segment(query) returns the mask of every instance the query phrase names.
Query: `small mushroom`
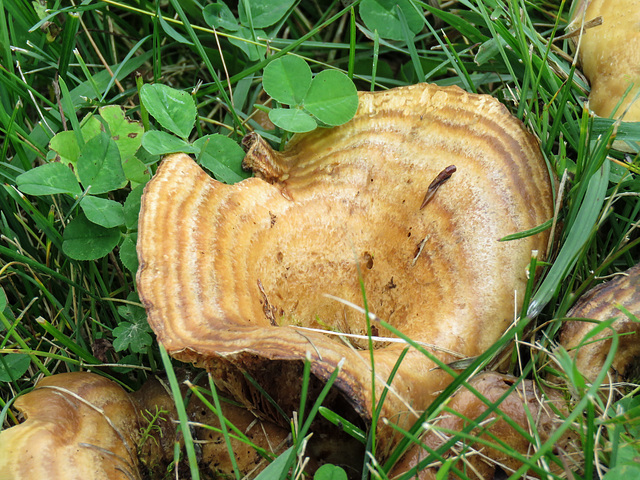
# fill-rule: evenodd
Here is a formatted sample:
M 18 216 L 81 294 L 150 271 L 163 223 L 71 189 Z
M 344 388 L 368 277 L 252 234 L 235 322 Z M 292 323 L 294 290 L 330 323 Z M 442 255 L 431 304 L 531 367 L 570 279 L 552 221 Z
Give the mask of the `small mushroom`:
M 630 318 L 627 313 L 637 317 L 640 316 L 640 263 L 625 272 L 618 273 L 613 279 L 596 286 L 581 297 L 566 316 L 577 320 L 564 322 L 559 342 L 575 359 L 577 369 L 590 381 L 594 381 L 603 368 L 611 347 L 613 335 L 618 335 L 619 343 L 610 371 L 610 376 L 605 382 L 625 380 L 632 372 L 637 374 L 640 357 L 640 324 L 636 318 Z M 600 322 L 616 318 L 610 327 L 589 338 L 586 337 Z M 597 322 L 582 321 L 578 319 L 591 319 Z
M 574 36 L 574 43 L 579 43 L 579 57 L 584 73 L 591 83 L 591 91 L 589 97 L 589 106 L 598 116 L 607 117 L 612 115 L 616 118 L 623 117 L 627 121 L 640 121 L 640 102 L 635 100 L 640 90 L 640 2 L 636 0 L 576 0 L 573 16 L 568 29 L 576 31 L 587 25 L 580 36 Z
M 442 455 L 445 459 L 458 457 L 453 467 L 463 472 L 471 479 L 493 479 L 498 466 L 508 475 L 519 469 L 523 464 L 513 456 L 514 451 L 523 456 L 529 456 L 536 452 L 533 443 L 495 411 L 487 416 L 468 433 L 474 437 L 488 441 L 493 447 L 477 442 L 456 445 Z M 516 387 L 500 404 L 497 408 L 527 434 L 535 433 L 540 443 L 546 442 L 568 413 L 564 399 L 557 391 L 549 389 L 542 391 L 530 380 L 523 380 Z M 429 449 L 436 450 L 451 438 L 450 431 L 459 432 L 469 425 L 477 423 L 475 419 L 488 410 L 488 405 L 475 393 L 466 388 L 461 388 L 451 399 L 438 417 L 427 425 L 421 441 Z M 519 379 L 511 376 L 490 372 L 479 374 L 469 381 L 469 385 L 487 399 L 490 404 L 498 402 Z M 561 457 L 565 466 L 573 470 L 581 465 L 581 449 L 577 439 L 568 430 L 554 446 L 554 453 Z M 427 450 L 417 444 L 406 453 L 390 473 L 391 479 L 415 467 L 428 456 Z M 441 464 L 437 463 L 418 472 L 416 478 L 420 480 L 435 480 Z M 550 464 L 551 472 L 558 474 L 566 467 Z
M 510 323 L 524 293 L 532 250 L 544 259 L 548 236 L 546 232 L 509 242 L 499 242 L 501 237 L 537 226 L 552 217 L 552 194 L 549 175 L 537 142 L 500 102 L 488 96 L 469 94 L 458 88 L 421 84 L 374 93 L 360 92 L 358 114 L 345 125 L 294 136 L 283 152 L 275 152 L 257 135 L 248 136 L 245 164 L 256 176 L 231 186 L 213 180 L 189 157 L 181 153 L 166 157 L 143 195 L 138 234 L 138 288 L 156 336 L 174 358 L 208 368 L 217 383 L 240 401 L 274 422 L 289 423 L 261 392 L 266 392 L 288 416 L 299 407 L 303 364 L 308 357 L 312 374 L 308 397 L 313 400 L 334 370 L 340 366 L 334 389 L 324 403 L 352 422 L 366 425 L 371 419 L 372 384 L 365 314 L 349 305 L 364 305 L 361 277 L 369 310 L 418 342 L 445 363 L 482 353 L 500 337 Z M 403 426 L 414 421 L 411 411 L 424 409 L 452 378 L 421 352 L 411 349 L 398 369 L 381 415 Z M 384 385 L 406 345 L 373 319 L 376 398 L 380 398 Z M 379 427 L 378 444 L 383 451 L 393 445 L 392 428 Z M 425 194 L 439 177 L 437 190 L 424 205 Z
M 94 374 L 77 372 L 60 374 L 44 378 L 34 390 L 16 399 L 15 406 L 27 419 L 23 423 L 3 431 L 0 435 L 0 476 L 6 480 L 31 480 L 53 478 L 75 480 L 126 480 L 139 479 L 137 449 L 137 442 L 139 437 L 137 411 L 134 403 L 123 389 L 114 382 Z
M 149 379 L 135 394 L 129 394 L 113 381 L 89 372 L 75 372 L 54 375 L 43 379 L 34 390 L 18 398 L 14 405 L 27 420 L 0 433 L 0 479 L 5 480 L 38 480 L 52 478 L 87 480 L 128 480 L 146 478 L 165 478 L 168 465 L 174 461 L 174 445 L 183 438 L 176 434 L 178 419 L 173 398 L 162 383 L 155 379 Z M 193 396 L 187 406 L 187 414 L 194 427 L 192 432 L 199 449 L 199 465 L 204 478 L 230 477 L 235 474 L 217 414 Z M 277 456 L 285 449 L 289 430 L 259 420 L 248 410 L 226 402 L 220 402 L 223 416 L 245 435 L 252 444 L 264 450 L 268 455 Z M 245 442 L 230 436 L 237 468 L 243 476 L 257 474 L 270 462 Z

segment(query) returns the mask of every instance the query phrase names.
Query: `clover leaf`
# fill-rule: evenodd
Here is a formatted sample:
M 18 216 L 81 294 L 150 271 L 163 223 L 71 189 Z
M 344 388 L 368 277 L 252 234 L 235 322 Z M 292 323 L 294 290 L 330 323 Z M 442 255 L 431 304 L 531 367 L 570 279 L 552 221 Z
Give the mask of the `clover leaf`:
M 282 104 L 290 106 L 290 108 L 275 107 L 269 111 L 269 118 L 273 124 L 287 131 L 299 133 L 311 131 L 319 125 L 337 126 L 347 122 L 355 115 L 358 104 L 358 97 L 355 85 L 344 73 L 336 70 L 328 70 L 318 73 L 313 79 L 310 67 L 302 58 L 294 56 L 286 56 L 274 60 L 265 68 L 263 76 L 263 88 L 272 98 Z

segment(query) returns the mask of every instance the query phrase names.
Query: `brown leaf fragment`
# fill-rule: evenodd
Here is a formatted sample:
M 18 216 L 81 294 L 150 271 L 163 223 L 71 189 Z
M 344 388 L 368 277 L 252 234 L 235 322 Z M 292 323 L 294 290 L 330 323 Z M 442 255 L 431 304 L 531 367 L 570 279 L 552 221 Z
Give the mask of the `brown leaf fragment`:
M 439 173 L 436 177 L 431 183 L 428 188 L 422 203 L 419 209 L 423 209 L 431 200 L 435 194 L 438 189 L 449 179 L 456 170 L 456 165 L 449 165 Z

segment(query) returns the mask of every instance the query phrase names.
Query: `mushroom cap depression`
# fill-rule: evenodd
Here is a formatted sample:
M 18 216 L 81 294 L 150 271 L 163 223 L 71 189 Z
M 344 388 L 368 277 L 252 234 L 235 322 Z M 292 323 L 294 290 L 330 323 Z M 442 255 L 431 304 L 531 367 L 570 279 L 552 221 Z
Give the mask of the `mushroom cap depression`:
M 365 315 L 343 302 L 364 305 L 361 278 L 369 311 L 398 329 L 445 363 L 482 353 L 500 337 L 511 322 L 523 296 L 532 250 L 543 259 L 548 239 L 547 232 L 514 241 L 499 242 L 503 236 L 534 228 L 552 217 L 551 179 L 535 138 L 495 99 L 450 87 L 421 84 L 374 93 L 361 93 L 356 117 L 344 125 L 294 136 L 283 152 L 275 152 L 257 135 L 249 136 L 244 164 L 257 175 L 232 186 L 211 179 L 191 158 L 181 153 L 166 157 L 143 194 L 138 236 L 138 288 L 157 338 L 174 358 L 207 367 L 219 384 L 244 403 L 276 421 L 284 420 L 259 391 L 264 390 L 288 414 L 299 408 L 303 363 L 309 357 L 313 376 L 308 395 L 313 398 L 343 359 L 333 392 L 324 403 L 346 416 L 345 410 L 367 422 L 372 416 L 372 376 Z M 393 422 L 406 422 L 410 411 L 424 409 L 452 379 L 426 356 L 411 347 L 398 370 L 381 414 Z M 405 345 L 374 320 L 373 338 L 377 399 Z M 336 334 L 365 335 L 360 339 Z M 247 380 L 248 373 L 260 387 Z

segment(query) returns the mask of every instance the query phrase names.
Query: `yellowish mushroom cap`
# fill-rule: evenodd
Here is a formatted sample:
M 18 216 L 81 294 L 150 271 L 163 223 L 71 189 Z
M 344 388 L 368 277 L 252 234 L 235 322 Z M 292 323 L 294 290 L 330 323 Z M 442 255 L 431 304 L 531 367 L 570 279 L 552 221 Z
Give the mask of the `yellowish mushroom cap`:
M 585 29 L 581 38 L 574 37 L 575 42 L 579 42 L 579 57 L 584 73 L 591 83 L 591 91 L 589 97 L 589 106 L 598 116 L 616 118 L 623 117 L 625 121 L 640 121 L 640 101 L 635 100 L 640 91 L 640 0 L 578 0 L 575 5 L 570 29 L 576 30 L 600 17 L 602 23 Z
M 157 338 L 175 358 L 207 367 L 219 384 L 244 403 L 271 420 L 287 422 L 259 390 L 265 391 L 288 415 L 299 408 L 303 360 L 311 359 L 312 382 L 309 392 L 312 399 L 340 364 L 335 390 L 324 403 L 353 421 L 370 421 L 372 408 L 372 376 L 365 315 L 345 302 L 363 306 L 362 279 L 369 311 L 421 344 L 444 363 L 480 354 L 496 341 L 510 324 L 524 294 L 531 252 L 544 259 L 548 233 L 502 243 L 501 237 L 536 227 L 552 217 L 552 195 L 549 174 L 535 138 L 498 101 L 488 96 L 469 94 L 458 88 L 421 84 L 375 93 L 361 92 L 357 115 L 345 125 L 295 136 L 283 152 L 274 152 L 260 137 L 249 137 L 245 162 L 257 176 L 229 186 L 210 178 L 189 156 L 178 154 L 166 157 L 144 192 L 139 225 L 139 291 Z M 398 370 L 381 414 L 396 423 L 413 422 L 411 411 L 424 409 L 452 379 L 426 356 L 411 347 Z M 374 320 L 372 325 L 377 399 L 406 344 Z M 379 445 L 390 446 L 391 431 L 379 434 Z M 424 206 L 426 193 L 434 188 L 440 186 Z M 247 373 L 260 387 L 247 380 Z
M 136 406 L 125 391 L 116 383 L 97 375 L 85 372 L 59 374 L 45 378 L 38 383 L 34 390 L 18 398 L 14 405 L 26 418 L 25 422 L 3 431 L 0 435 L 0 477 L 4 480 L 30 480 L 53 479 L 82 480 L 130 480 L 140 478 L 138 471 L 137 442 L 139 436 Z

